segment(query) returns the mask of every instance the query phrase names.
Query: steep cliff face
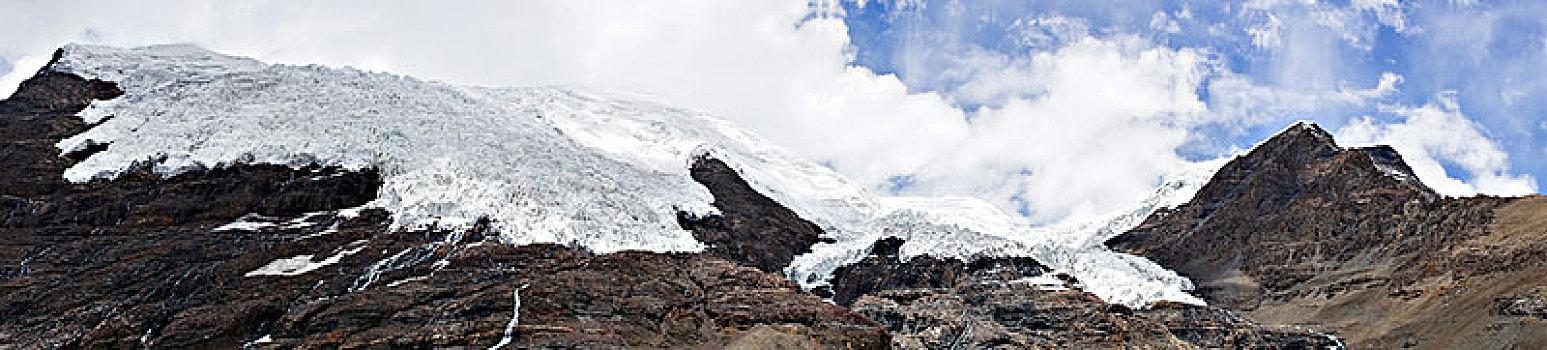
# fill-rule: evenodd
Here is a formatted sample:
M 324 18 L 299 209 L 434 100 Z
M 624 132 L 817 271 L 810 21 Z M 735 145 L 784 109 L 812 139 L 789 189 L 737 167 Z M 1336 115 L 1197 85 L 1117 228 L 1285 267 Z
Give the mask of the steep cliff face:
M 1155 214 L 1138 227 L 1107 242 L 1109 247 L 1150 258 L 1196 280 L 1201 294 L 1213 304 L 1247 312 L 1248 316 L 1263 323 L 1312 325 L 1347 338 L 1355 347 L 1421 345 L 1442 347 L 1469 344 L 1496 346 L 1533 344 L 1542 338 L 1518 336 L 1540 331 L 1520 318 L 1500 315 L 1483 302 L 1529 290 L 1542 282 L 1539 244 L 1499 244 L 1497 236 L 1547 238 L 1547 231 L 1499 221 L 1502 213 L 1531 212 L 1531 200 L 1489 197 L 1444 198 L 1423 185 L 1390 147 L 1344 148 L 1337 146 L 1330 135 L 1313 124 L 1301 123 L 1289 128 L 1224 166 L 1189 203 Z M 1525 278 L 1504 287 L 1496 284 L 1501 279 Z M 1547 215 L 1541 211 L 1516 216 Z

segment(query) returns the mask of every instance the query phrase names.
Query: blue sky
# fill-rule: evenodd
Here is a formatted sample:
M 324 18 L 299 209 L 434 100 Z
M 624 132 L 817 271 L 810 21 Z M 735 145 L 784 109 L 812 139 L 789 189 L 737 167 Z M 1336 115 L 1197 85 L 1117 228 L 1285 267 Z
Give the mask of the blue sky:
M 1297 119 L 1308 119 L 1338 130 L 1355 117 L 1369 116 L 1374 124 L 1403 122 L 1406 117 L 1391 110 L 1452 100 L 1462 115 L 1476 123 L 1481 134 L 1503 148 L 1511 171 L 1547 179 L 1547 126 L 1542 123 L 1547 114 L 1547 31 L 1547 2 L 1378 1 L 1282 2 L 1258 1 L 1254 6 L 1235 1 L 988 1 L 844 3 L 856 63 L 880 73 L 896 74 L 913 91 L 952 94 L 973 77 L 949 73 L 970 61 L 961 58 L 986 51 L 1014 59 L 1057 50 L 1080 38 L 1135 37 L 1157 47 L 1203 50 L 1217 66 L 1205 80 L 1229 73 L 1243 76 L 1256 86 L 1304 94 L 1336 92 L 1341 88 L 1375 87 L 1386 74 L 1402 77 L 1394 92 L 1356 104 L 1322 104 L 1295 106 L 1243 123 L 1213 123 L 1196 127 L 1201 136 L 1187 147 L 1177 149 L 1187 158 L 1198 159 L 1228 154 L 1231 147 L 1248 147 Z M 1451 176 L 1467 181 L 1470 175 L 1455 161 L 1440 156 L 1439 162 Z M 1205 83 L 1197 93 L 1214 110 L 1211 87 Z M 957 99 L 953 104 L 970 110 L 988 102 Z

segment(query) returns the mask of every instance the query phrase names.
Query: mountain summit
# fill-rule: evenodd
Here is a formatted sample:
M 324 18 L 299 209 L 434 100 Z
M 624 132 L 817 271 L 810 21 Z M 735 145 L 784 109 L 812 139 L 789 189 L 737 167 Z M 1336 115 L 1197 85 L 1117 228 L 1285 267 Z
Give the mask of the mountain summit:
M 1197 281 L 1200 293 L 1212 304 L 1244 311 L 1257 322 L 1312 325 L 1342 334 L 1354 347 L 1394 347 L 1415 345 L 1508 347 L 1542 343 L 1540 320 L 1501 313 L 1496 301 L 1539 300 L 1547 267 L 1540 258 L 1547 252 L 1547 232 L 1536 222 L 1547 216 L 1547 201 L 1534 197 L 1521 199 L 1489 197 L 1445 198 L 1423 185 L 1391 147 L 1341 148 L 1321 127 L 1301 121 L 1223 166 L 1189 203 L 1151 215 L 1143 224 L 1106 242 L 1115 249 L 1147 257 Z M 1539 334 L 1517 338 L 1513 334 Z

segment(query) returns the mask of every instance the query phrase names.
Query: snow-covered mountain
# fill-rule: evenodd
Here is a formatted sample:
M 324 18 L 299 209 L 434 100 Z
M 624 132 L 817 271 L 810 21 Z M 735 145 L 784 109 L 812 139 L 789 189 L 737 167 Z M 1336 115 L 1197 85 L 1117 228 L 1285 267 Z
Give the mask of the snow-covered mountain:
M 1186 279 L 1143 258 L 1112 252 L 1099 243 L 1138 224 L 1154 210 L 1188 201 L 1220 164 L 1206 163 L 1172 177 L 1149 200 L 1094 222 L 1040 229 L 973 198 L 880 198 L 827 168 L 801 158 L 719 118 L 698 112 L 557 87 L 496 88 L 460 86 L 347 68 L 273 65 L 187 46 L 157 46 L 127 49 L 69 44 L 51 70 L 116 82 L 126 93 L 120 98 L 92 103 L 83 116 L 96 127 L 58 143 L 60 150 L 75 151 L 97 144 L 110 145 L 68 169 L 65 177 L 76 182 L 115 177 L 135 167 L 149 167 L 164 175 L 250 162 L 300 167 L 312 164 L 379 170 L 385 182 L 371 206 L 389 210 L 395 227 L 467 227 L 487 217 L 504 242 L 514 244 L 548 242 L 582 246 L 601 253 L 624 250 L 699 251 L 704 246 L 676 222 L 679 211 L 700 216 L 714 213 L 713 197 L 685 171 L 695 157 L 708 154 L 731 165 L 757 190 L 822 227 L 833 243 L 819 243 L 785 269 L 788 277 L 809 287 L 823 284 L 837 267 L 861 259 L 876 239 L 902 237 L 901 255 L 970 258 L 986 256 L 1032 256 L 1081 280 L 1088 290 L 1108 301 L 1138 306 L 1157 300 L 1202 303 L 1184 292 L 1193 286 Z

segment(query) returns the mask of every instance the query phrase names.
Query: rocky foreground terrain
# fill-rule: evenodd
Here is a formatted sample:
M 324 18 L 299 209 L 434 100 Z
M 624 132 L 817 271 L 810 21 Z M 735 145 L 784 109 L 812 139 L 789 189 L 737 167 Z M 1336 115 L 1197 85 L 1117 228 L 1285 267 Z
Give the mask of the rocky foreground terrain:
M 678 215 L 678 223 L 707 247 L 702 253 L 591 252 L 583 248 L 549 244 L 514 246 L 501 243 L 486 222 L 464 229 L 395 229 L 382 209 L 354 209 L 374 199 L 383 183 L 377 171 L 239 164 L 165 177 L 143 168 L 112 179 L 71 184 L 60 176 L 67 167 L 113 145 L 96 145 L 61 155 L 55 143 L 92 127 L 76 116 L 93 100 L 109 100 L 124 94 L 116 84 L 44 69 L 0 105 L 0 293 L 0 348 L 411 348 L 444 347 L 577 348 L 1323 348 L 1343 346 L 1340 336 L 1359 346 L 1543 346 L 1547 299 L 1540 262 L 1547 202 L 1539 199 L 1440 198 L 1406 174 L 1398 156 L 1386 149 L 1342 150 L 1314 126 L 1292 129 L 1229 165 L 1191 203 L 1151 217 L 1145 225 L 1110 242 L 1113 247 L 1148 256 L 1199 281 L 1210 307 L 1160 302 L 1138 309 L 1107 303 L 1080 289 L 1081 281 L 1054 272 L 1033 258 L 900 258 L 901 238 L 879 239 L 860 262 L 839 268 L 829 287 L 807 292 L 781 274 L 793 258 L 825 240 L 822 229 L 753 189 L 727 164 L 706 156 L 682 170 L 713 194 L 717 216 Z

